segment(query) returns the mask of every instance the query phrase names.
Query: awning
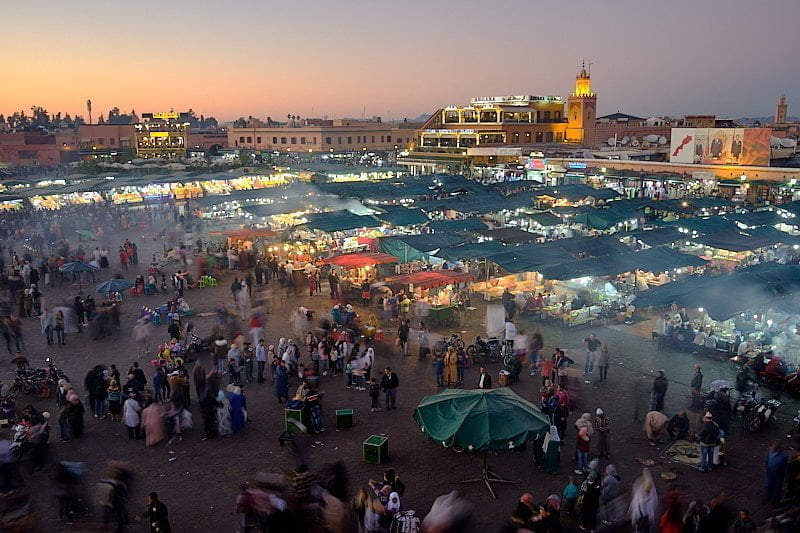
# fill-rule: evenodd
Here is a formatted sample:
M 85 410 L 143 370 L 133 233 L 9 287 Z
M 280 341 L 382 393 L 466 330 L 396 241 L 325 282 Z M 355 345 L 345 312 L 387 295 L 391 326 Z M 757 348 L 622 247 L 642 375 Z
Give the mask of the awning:
M 505 252 L 512 248 L 496 241 L 485 241 L 481 243 L 469 243 L 441 248 L 434 255 L 449 261 L 456 261 L 477 259 L 481 259 Z
M 557 246 L 555 242 L 549 242 L 544 244 L 530 245 L 523 245 L 515 247 L 508 251 L 495 255 L 489 257 L 489 260 L 511 273 L 519 273 L 524 272 L 537 271 L 546 266 L 563 263 L 574 260 L 572 256 L 561 248 Z
M 307 221 L 304 226 L 311 229 L 316 229 L 325 232 L 332 232 L 349 230 L 359 228 L 371 228 L 381 226 L 381 222 L 372 216 L 368 215 L 356 215 L 346 210 L 328 212 L 305 215 Z
M 583 200 L 587 198 L 592 198 L 596 200 L 610 200 L 622 196 L 617 191 L 608 188 L 596 189 L 588 185 L 582 184 L 567 184 L 559 186 L 544 188 L 536 193 L 536 197 L 550 197 L 558 199 L 564 199 L 568 201 L 574 202 Z
M 361 268 L 367 266 L 373 266 L 381 264 L 387 264 L 397 262 L 397 258 L 391 255 L 382 253 L 362 252 L 335 256 L 324 260 L 325 263 L 339 266 L 346 269 Z
M 456 272 L 449 270 L 435 270 L 433 271 L 423 271 L 407 274 L 387 277 L 386 281 L 392 284 L 405 285 L 412 284 L 416 287 L 426 289 L 444 286 L 450 284 L 456 284 L 474 281 L 475 277 L 473 274 L 462 272 Z
M 780 223 L 785 223 L 800 222 L 795 217 L 788 219 L 783 217 L 774 211 L 768 210 L 764 210 L 745 213 L 728 214 L 725 218 L 741 224 L 747 227 L 771 226 Z
M 558 247 L 577 257 L 580 256 L 584 257 L 587 256 L 595 257 L 616 254 L 623 254 L 629 252 L 631 248 L 620 242 L 619 238 L 616 234 L 593 237 L 577 237 L 552 241 L 548 243 Z
M 614 234 L 620 238 L 629 236 L 649 246 L 654 247 L 686 240 L 688 239 L 687 235 L 681 232 L 676 227 L 666 227 L 649 230 L 643 230 L 632 232 Z

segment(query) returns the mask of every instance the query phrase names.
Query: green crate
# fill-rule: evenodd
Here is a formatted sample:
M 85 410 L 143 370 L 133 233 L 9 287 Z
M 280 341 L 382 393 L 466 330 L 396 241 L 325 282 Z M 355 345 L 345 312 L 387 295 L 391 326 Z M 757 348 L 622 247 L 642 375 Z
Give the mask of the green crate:
M 388 461 L 388 437 L 377 435 L 372 435 L 363 442 L 363 458 L 366 463 L 380 464 Z
M 305 408 L 297 409 L 285 408 L 285 430 L 289 433 L 298 431 L 295 425 L 290 423 L 289 420 L 294 420 L 299 422 L 308 427 L 309 418 L 308 414 Z
M 339 409 L 335 411 L 336 419 L 336 428 L 339 429 L 351 428 L 354 424 L 354 413 L 353 409 Z

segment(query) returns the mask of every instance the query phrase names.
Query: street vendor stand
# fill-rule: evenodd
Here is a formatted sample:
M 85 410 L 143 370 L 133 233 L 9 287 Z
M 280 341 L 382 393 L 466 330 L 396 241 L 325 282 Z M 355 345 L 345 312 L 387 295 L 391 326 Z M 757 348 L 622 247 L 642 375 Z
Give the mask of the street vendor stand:
M 432 325 L 442 325 L 453 321 L 459 308 L 459 303 L 455 302 L 453 298 L 455 286 L 473 281 L 475 278 L 474 274 L 447 270 L 432 270 L 386 277 L 386 281 L 392 286 L 408 286 L 409 295 L 414 301 L 417 307 L 427 306 L 427 321 Z M 431 289 L 440 289 L 434 294 L 430 293 Z
M 397 262 L 397 258 L 389 254 L 369 252 L 359 252 L 349 254 L 339 255 L 325 259 L 323 263 L 337 267 L 344 271 L 342 279 L 346 278 L 349 280 L 352 293 L 356 296 L 360 294 L 364 288 L 369 288 L 369 284 L 378 279 L 383 279 L 386 274 L 383 265 L 388 265 Z

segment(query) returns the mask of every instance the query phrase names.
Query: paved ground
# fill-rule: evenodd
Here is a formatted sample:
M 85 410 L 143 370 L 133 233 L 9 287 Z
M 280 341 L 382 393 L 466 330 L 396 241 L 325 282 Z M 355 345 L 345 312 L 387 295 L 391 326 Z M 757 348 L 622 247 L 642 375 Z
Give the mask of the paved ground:
M 142 442 L 129 442 L 124 426 L 88 416 L 86 437 L 63 445 L 54 437 L 50 445 L 55 459 L 85 461 L 89 467 L 88 482 L 94 484 L 108 459 L 129 461 L 138 473 L 131 502 L 143 505 L 146 492 L 158 490 L 169 507 L 174 531 L 234 531 L 236 522 L 233 502 L 239 483 L 258 471 L 276 471 L 292 463 L 287 451 L 276 441 L 283 428 L 283 414 L 269 383 L 246 387 L 251 423 L 244 432 L 229 438 L 202 442 L 200 432 L 196 429 L 175 445 L 146 448 Z M 400 375 L 399 409 L 370 414 L 367 394 L 344 387 L 345 376 L 323 378 L 325 421 L 329 430 L 319 437 L 311 453 L 312 468 L 340 459 L 349 464 L 352 490 L 371 477 L 378 478 L 384 467 L 364 464 L 361 457 L 361 442 L 371 434 L 381 433 L 389 436 L 390 465 L 396 468 L 407 485 L 406 506 L 425 514 L 436 496 L 453 490 L 453 481 L 474 476 L 480 471 L 480 455 L 454 453 L 426 439 L 411 417 L 418 400 L 437 391 L 429 361 L 398 354 L 390 333 L 385 344 L 377 347 L 376 369 L 389 365 Z M 705 367 L 706 381 L 734 376 L 728 365 L 669 350 L 658 351 L 650 341 L 615 328 L 597 327 L 572 331 L 548 324 L 539 324 L 550 354 L 554 346 L 571 348 L 577 360 L 571 380 L 579 401 L 579 413 L 601 407 L 612 417 L 612 456 L 627 490 L 642 468 L 633 458 L 659 459 L 656 450 L 646 444 L 641 426 L 655 369 L 663 368 L 671 381 L 665 404 L 668 415 L 688 405 L 692 363 L 699 359 Z M 786 438 L 796 401 L 784 407 L 777 422 L 758 435 L 744 435 L 736 426 L 730 439 L 728 468 L 704 475 L 680 465 L 658 464 L 655 474 L 670 468 L 678 474 L 677 485 L 689 495 L 707 500 L 724 489 L 730 496 L 734 506 L 747 505 L 762 519 L 766 511 L 760 504 L 763 479 L 761 466 L 766 447 L 774 438 Z M 532 492 L 538 502 L 551 491 L 560 492 L 573 465 L 575 431 L 569 426 L 562 453 L 561 475 L 550 476 L 534 468 L 530 451 L 490 455 L 490 462 L 502 476 L 521 481 L 518 486 L 499 486 L 497 502 L 480 485 L 462 485 L 458 487 L 475 505 L 475 531 L 490 531 L 511 512 L 521 491 Z M 47 349 L 35 319 L 26 319 L 28 358 L 37 363 L 49 353 L 79 387 L 87 370 L 96 363 L 114 363 L 124 371 L 137 356 L 129 331 L 141 305 L 161 304 L 161 296 L 125 299 L 122 332 L 101 341 L 91 341 L 86 334 L 69 336 L 67 347 Z M 585 382 L 577 368 L 582 368 L 581 340 L 593 331 L 611 347 L 612 363 L 608 381 L 599 385 Z M 300 303 L 323 312 L 331 303 L 325 297 L 303 297 L 275 302 L 267 326 L 267 343 L 274 343 L 290 329 L 286 318 Z M 27 488 L 35 494 L 45 530 L 60 531 L 49 494 L 48 471 L 26 477 Z M 215 289 L 190 290 L 186 297 L 198 312 L 210 311 L 217 300 L 230 301 L 229 276 Z M 357 425 L 349 430 L 335 431 L 333 412 L 337 408 L 355 408 Z M 536 402 L 541 379 L 524 376 L 514 391 Z M 74 289 L 64 287 L 45 293 L 50 302 L 74 295 Z M 197 317 L 193 320 L 201 334 L 209 330 L 212 317 Z M 480 310 L 465 334 L 470 340 L 480 329 Z M 109 242 L 111 250 L 126 237 L 138 239 L 141 232 L 130 231 Z M 477 369 L 467 370 L 466 385 L 477 383 Z M 51 401 L 36 401 L 36 406 L 56 411 Z M 149 242 L 141 244 L 141 257 L 148 257 Z M 660 493 L 666 489 L 665 483 L 656 479 Z M 195 420 L 199 420 L 196 402 L 192 404 Z M 494 378 L 501 365 L 490 368 Z M 52 432 L 57 437 L 57 423 Z

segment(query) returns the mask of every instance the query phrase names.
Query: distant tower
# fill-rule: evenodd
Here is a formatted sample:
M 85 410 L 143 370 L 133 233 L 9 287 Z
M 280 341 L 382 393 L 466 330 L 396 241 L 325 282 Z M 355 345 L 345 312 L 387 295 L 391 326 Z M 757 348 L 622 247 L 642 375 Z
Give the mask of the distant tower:
M 582 67 L 575 80 L 575 91 L 567 99 L 567 141 L 576 143 L 591 147 L 595 146 L 596 140 L 596 94 L 592 92 L 590 75 L 583 62 Z
M 775 115 L 774 119 L 774 123 L 779 124 L 783 124 L 787 123 L 787 117 L 788 107 L 786 103 L 785 95 L 781 95 L 781 96 L 776 107 Z

